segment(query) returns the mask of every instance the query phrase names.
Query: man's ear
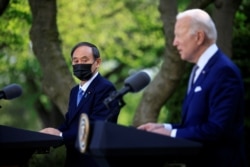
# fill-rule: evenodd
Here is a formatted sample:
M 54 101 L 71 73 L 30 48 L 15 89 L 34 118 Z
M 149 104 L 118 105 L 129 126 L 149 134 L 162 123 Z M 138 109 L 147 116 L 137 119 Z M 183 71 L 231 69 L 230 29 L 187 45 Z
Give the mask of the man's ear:
M 203 31 L 199 31 L 196 33 L 196 37 L 198 45 L 202 45 L 205 41 L 205 32 Z
M 97 69 L 101 64 L 102 61 L 101 58 L 97 58 L 96 60 L 97 66 L 96 64 Z

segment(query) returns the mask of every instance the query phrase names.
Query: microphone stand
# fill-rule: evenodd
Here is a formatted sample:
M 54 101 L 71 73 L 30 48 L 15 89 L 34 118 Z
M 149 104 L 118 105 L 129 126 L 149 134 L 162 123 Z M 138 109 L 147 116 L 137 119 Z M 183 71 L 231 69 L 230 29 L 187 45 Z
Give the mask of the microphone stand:
M 114 122 L 115 120 L 115 123 L 122 107 L 125 106 L 126 103 L 124 102 L 123 97 L 122 95 L 118 96 L 117 97 L 118 93 L 117 92 L 113 92 L 109 97 L 104 100 L 104 103 L 109 110 L 111 110 L 111 105 L 110 107 L 111 101 L 112 103 L 115 99 L 118 103 L 118 107 L 117 105 L 116 107 L 112 109 L 111 114 L 110 113 L 106 119 L 107 122 Z

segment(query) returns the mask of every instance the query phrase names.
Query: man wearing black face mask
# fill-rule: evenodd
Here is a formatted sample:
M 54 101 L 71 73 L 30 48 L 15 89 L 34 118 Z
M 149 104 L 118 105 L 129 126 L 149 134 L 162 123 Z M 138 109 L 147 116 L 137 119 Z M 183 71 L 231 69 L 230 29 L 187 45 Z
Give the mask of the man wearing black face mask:
M 41 130 L 40 132 L 45 133 L 61 136 L 65 142 L 65 145 L 67 149 L 67 154 L 65 163 L 65 167 L 78 167 L 82 166 L 91 167 L 98 167 L 94 160 L 89 156 L 81 153 L 75 148 L 75 144 L 78 131 L 79 119 L 81 113 L 87 114 L 90 121 L 101 120 L 106 120 L 114 110 L 117 114 L 110 121 L 116 123 L 118 116 L 119 112 L 118 101 L 114 101 L 109 107 L 109 110 L 103 102 L 110 94 L 116 90 L 113 84 L 101 76 L 98 71 L 101 61 L 100 54 L 98 48 L 94 45 L 90 43 L 86 42 L 81 42 L 76 45 L 72 48 L 71 54 L 73 70 L 74 75 L 81 81 L 79 85 L 73 87 L 70 93 L 68 111 L 65 116 L 65 122 L 57 129 L 49 127 Z M 78 103 L 78 95 L 81 91 L 82 95 Z

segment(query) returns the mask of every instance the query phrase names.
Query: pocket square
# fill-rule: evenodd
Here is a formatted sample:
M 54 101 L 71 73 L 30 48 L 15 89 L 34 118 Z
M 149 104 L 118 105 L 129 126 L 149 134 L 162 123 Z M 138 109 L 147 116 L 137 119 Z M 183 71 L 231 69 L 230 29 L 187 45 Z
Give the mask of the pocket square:
M 197 86 L 196 88 L 195 86 L 194 92 L 198 92 L 202 90 L 201 86 Z

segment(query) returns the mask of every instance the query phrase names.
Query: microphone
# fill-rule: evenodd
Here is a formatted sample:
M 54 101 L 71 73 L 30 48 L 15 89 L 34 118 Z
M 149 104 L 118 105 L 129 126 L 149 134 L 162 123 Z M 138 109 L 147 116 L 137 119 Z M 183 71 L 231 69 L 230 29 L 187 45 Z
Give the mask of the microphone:
M 149 84 L 150 80 L 151 80 L 149 75 L 144 71 L 140 71 L 133 74 L 127 78 L 125 79 L 124 83 L 124 87 L 118 91 L 111 93 L 111 95 L 107 98 L 104 100 L 104 104 L 107 106 L 110 102 L 116 99 L 120 98 L 125 94 L 129 92 L 138 92 Z
M 150 80 L 150 76 L 144 71 L 141 71 L 137 72 L 133 74 L 126 79 L 125 79 L 124 83 L 125 87 L 122 89 L 124 89 L 128 90 L 124 92 L 124 94 L 128 92 L 138 92 L 149 84 Z
M 22 94 L 22 89 L 20 85 L 14 83 L 12 84 L 11 84 L 5 87 L 1 90 L 0 91 L 0 99 L 4 99 L 8 100 L 18 97 Z

